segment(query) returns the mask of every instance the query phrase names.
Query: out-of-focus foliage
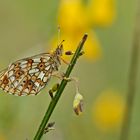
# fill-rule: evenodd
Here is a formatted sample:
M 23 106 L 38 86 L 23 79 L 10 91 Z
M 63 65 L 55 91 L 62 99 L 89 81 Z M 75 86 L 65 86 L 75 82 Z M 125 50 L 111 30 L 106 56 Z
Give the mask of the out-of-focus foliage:
M 109 0 L 53 0 L 49 1 L 21 0 L 14 0 L 12 1 L 8 0 L 6 1 L 0 1 L 0 69 L 4 69 L 10 63 L 18 59 L 48 51 L 56 46 L 61 40 L 65 39 L 64 45 L 64 49 L 74 51 L 83 34 L 86 32 L 89 36 L 84 49 L 85 53 L 79 60 L 73 72 L 73 75 L 78 77 L 80 86 L 80 92 L 84 94 L 84 109 L 82 115 L 76 116 L 73 112 L 72 104 L 75 93 L 74 85 L 69 83 L 52 116 L 51 121 L 56 121 L 55 130 L 48 133 L 42 139 L 61 140 L 82 140 L 86 139 L 91 140 L 118 140 L 120 132 L 121 122 L 124 106 L 126 96 L 128 77 L 133 32 L 134 20 L 136 8 L 135 1 Z M 16 97 L 0 91 L 0 140 L 7 140 L 32 139 L 37 129 L 47 107 L 51 99 L 48 94 L 48 90 L 56 83 L 56 79 L 52 79 L 49 84 L 38 96 Z M 140 104 L 139 99 L 140 88 L 138 86 L 132 117 L 130 140 L 137 140 L 139 137 L 140 116 L 139 109 Z M 60 41 L 57 36 L 57 26 L 59 25 L 61 29 L 60 36 Z M 114 89 L 112 90 L 105 90 L 107 89 Z

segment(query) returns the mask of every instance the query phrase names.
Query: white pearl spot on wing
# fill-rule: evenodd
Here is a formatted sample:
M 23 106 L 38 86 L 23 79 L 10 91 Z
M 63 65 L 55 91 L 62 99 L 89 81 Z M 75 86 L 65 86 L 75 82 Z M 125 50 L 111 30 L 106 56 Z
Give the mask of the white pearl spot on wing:
M 10 79 L 12 83 L 15 79 L 15 76 L 11 76 Z
M 34 69 L 29 70 L 29 74 L 34 73 L 36 73 L 40 70 L 36 68 Z
M 39 78 L 42 80 L 45 74 L 43 71 L 41 71 L 38 77 Z
M 49 65 L 44 69 L 48 71 L 50 69 L 50 65 Z
M 12 69 L 11 71 L 9 71 L 8 75 L 9 77 L 13 75 L 14 73 Z

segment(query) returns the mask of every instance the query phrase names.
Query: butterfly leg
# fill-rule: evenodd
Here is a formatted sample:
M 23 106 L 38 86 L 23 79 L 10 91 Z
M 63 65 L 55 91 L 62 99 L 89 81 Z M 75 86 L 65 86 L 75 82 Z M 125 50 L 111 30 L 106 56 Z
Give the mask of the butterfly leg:
M 73 55 L 75 53 L 71 51 L 67 51 L 66 50 L 65 55 Z M 61 57 L 60 58 L 64 64 L 65 63 L 66 65 L 70 65 L 70 63 L 65 60 Z
M 76 52 L 69 51 L 66 51 L 65 54 L 66 55 L 72 55 Z M 60 58 L 63 62 L 64 63 L 67 65 L 70 65 L 70 63 L 65 60 L 61 57 Z M 80 56 L 84 54 L 84 51 L 81 51 L 79 55 Z
M 55 72 L 54 72 L 50 75 L 53 76 L 61 80 L 63 80 L 65 76 L 66 75 L 62 72 L 57 71 Z
M 64 73 L 56 72 L 51 75 L 58 78 L 61 80 L 65 80 L 69 82 L 73 81 L 75 85 L 76 89 L 76 93 L 79 92 L 79 82 L 77 78 L 75 77 L 68 77 L 70 78 L 65 77 L 65 74 Z M 57 87 L 57 89 L 58 89 L 58 88 Z
M 70 65 L 70 63 L 65 60 L 61 57 L 60 58 L 64 64 L 65 63 L 66 65 Z

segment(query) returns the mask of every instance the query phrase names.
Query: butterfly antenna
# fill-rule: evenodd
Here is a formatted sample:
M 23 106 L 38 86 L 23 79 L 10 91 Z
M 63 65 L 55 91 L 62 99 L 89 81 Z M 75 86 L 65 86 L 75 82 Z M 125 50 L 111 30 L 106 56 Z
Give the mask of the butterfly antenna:
M 61 32 L 60 27 L 58 24 L 58 40 L 57 44 L 58 48 L 62 46 L 62 45 L 65 40 L 62 40 L 60 43 L 60 30 Z
M 57 39 L 58 37 L 57 41 L 58 39 L 57 45 L 58 47 L 61 43 L 60 42 L 60 26 L 58 24 L 58 32 Z
M 58 46 L 61 46 L 65 40 L 62 40 Z

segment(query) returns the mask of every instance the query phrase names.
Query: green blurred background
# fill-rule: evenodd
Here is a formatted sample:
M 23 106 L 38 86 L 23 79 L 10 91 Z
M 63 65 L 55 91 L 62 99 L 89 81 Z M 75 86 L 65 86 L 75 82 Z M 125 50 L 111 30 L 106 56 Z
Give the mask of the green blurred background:
M 118 140 L 120 135 L 121 121 L 126 95 L 128 79 L 128 75 L 131 55 L 131 51 L 136 11 L 136 1 L 124 0 L 100 0 L 100 3 L 107 1 L 113 6 L 110 12 L 115 11 L 111 18 L 111 22 L 102 26 L 102 22 L 98 25 L 91 22 L 91 25 L 88 21 L 88 27 L 81 30 L 79 39 L 86 32 L 94 32 L 98 38 L 99 46 L 101 53 L 98 58 L 87 58 L 83 56 L 79 61 L 75 67 L 72 75 L 78 77 L 80 84 L 80 91 L 84 98 L 84 111 L 82 115 L 76 116 L 73 111 L 72 104 L 74 98 L 75 90 L 74 84 L 70 83 L 66 88 L 50 120 L 56 122 L 55 126 L 55 130 L 48 133 L 41 139 L 46 140 L 46 139 L 55 140 L 85 140 L 83 139 L 92 140 Z M 33 0 L 12 0 L 14 1 L 6 0 L 4 1 L 0 0 L 0 68 L 1 70 L 8 66 L 12 62 L 18 59 L 48 51 L 51 49 L 50 43 L 53 37 L 57 35 L 58 17 L 61 16 L 61 22 L 65 22 L 67 18 L 62 16 L 58 11 L 61 6 L 61 2 L 57 0 L 39 0 L 41 1 Z M 3 92 L 1 89 L 0 94 L 0 140 L 24 140 L 26 139 L 31 140 L 35 134 L 51 99 L 48 94 L 48 89 L 58 80 L 54 78 L 45 89 L 37 96 L 16 97 Z M 133 111 L 131 127 L 131 132 L 129 138 L 131 140 L 138 140 L 140 137 L 140 122 L 139 120 L 140 116 L 139 109 L 140 103 L 139 101 L 140 97 L 139 93 L 140 89 L 138 85 L 140 78 L 138 78 L 137 87 Z M 83 22 L 84 18 L 90 16 L 87 11 L 87 15 L 76 16 Z M 64 29 L 65 33 L 63 37 L 67 37 L 70 31 Z M 89 1 L 83 1 L 83 5 L 87 6 Z M 61 32 L 63 32 L 63 26 L 62 24 Z M 72 10 L 71 8 L 67 10 Z M 65 66 L 62 70 L 66 68 Z

